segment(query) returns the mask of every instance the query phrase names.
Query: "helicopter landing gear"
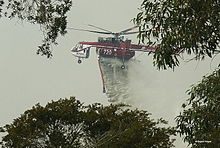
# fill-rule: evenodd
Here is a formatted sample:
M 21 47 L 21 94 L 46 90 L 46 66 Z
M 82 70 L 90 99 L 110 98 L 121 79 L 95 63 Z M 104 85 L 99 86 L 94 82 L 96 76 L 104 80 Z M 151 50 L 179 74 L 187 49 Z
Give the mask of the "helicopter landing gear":
M 78 64 L 81 64 L 82 62 L 82 60 L 78 59 Z

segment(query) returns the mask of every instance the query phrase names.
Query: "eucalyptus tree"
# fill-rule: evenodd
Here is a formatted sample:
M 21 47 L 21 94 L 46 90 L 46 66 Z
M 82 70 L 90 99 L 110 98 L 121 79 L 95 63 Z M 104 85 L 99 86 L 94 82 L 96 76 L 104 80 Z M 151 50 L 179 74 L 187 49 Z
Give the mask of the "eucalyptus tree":
M 133 20 L 139 26 L 140 32 L 138 38 L 144 43 L 150 45 L 156 46 L 158 48 L 154 54 L 154 64 L 159 68 L 167 69 L 167 67 L 172 68 L 179 65 L 179 58 L 178 60 L 179 53 L 184 53 L 191 54 L 195 55 L 195 59 L 203 59 L 207 56 L 212 57 L 220 51 L 219 47 L 220 39 L 220 0 L 153 0 L 144 0 L 141 6 L 140 11 L 137 15 Z
M 142 43 L 158 47 L 155 53 L 153 53 L 154 63 L 159 69 L 174 68 L 179 65 L 179 57 L 180 53 L 185 53 L 189 55 L 194 55 L 194 60 L 201 60 L 207 57 L 211 58 L 217 55 L 220 51 L 219 45 L 220 45 L 220 0 L 159 0 L 161 1 L 153 0 L 144 0 L 141 6 L 140 11 L 133 20 L 139 27 L 139 33 L 138 37 Z M 184 138 L 184 140 L 194 147 L 220 147 L 219 142 L 220 134 L 219 127 L 220 123 L 219 108 L 220 85 L 219 69 L 217 68 L 211 75 L 205 76 L 199 84 L 193 86 L 188 92 L 190 97 L 184 105 L 183 103 L 183 112 L 176 118 L 178 131 Z
M 209 148 L 216 147 L 220 147 L 220 69 L 217 69 L 211 74 L 207 76 L 203 77 L 202 81 L 198 84 L 193 86 L 188 92 L 189 96 L 187 102 L 182 105 L 183 110 L 181 114 L 176 117 L 178 132 L 185 137 L 183 139 L 194 147 L 205 147 Z
M 67 32 L 66 28 L 67 26 L 67 12 L 71 10 L 70 9 L 72 5 L 72 0 L 0 0 L 0 17 L 6 17 L 10 19 L 11 19 L 15 18 L 25 22 L 28 22 L 32 24 L 37 24 L 41 27 L 40 28 L 43 33 L 43 37 L 42 44 L 38 46 L 37 54 L 46 55 L 48 58 L 52 56 L 51 47 L 52 44 L 57 44 L 57 37 L 60 35 L 65 35 Z
M 162 119 L 155 121 L 149 117 L 149 113 L 145 111 L 136 109 L 131 111 L 126 105 L 121 104 L 104 106 L 98 103 L 85 106 L 78 100 L 73 97 L 69 99 L 61 99 L 57 101 L 53 101 L 49 103 L 44 107 L 39 104 L 35 105 L 32 109 L 26 111 L 19 117 L 15 119 L 12 123 L 8 124 L 1 128 L 0 132 L 3 132 L 5 135 L 2 140 L 0 145 L 4 148 L 24 148 L 31 147 L 35 148 L 58 147 L 66 148 L 73 147 L 73 148 L 88 147 L 94 148 L 95 147 L 101 148 L 112 147 L 132 148 L 147 147 L 152 147 L 165 148 L 173 146 L 173 140 L 171 136 L 175 135 L 175 128 L 166 126 L 167 122 Z

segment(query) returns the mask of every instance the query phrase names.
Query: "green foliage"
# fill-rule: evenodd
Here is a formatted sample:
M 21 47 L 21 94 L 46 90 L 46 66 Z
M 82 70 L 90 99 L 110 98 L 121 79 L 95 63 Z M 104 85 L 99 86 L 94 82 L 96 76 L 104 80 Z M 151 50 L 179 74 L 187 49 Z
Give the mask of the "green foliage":
M 161 1 L 144 0 L 141 6 L 140 12 L 133 20 L 139 27 L 140 32 L 138 36 L 141 42 L 149 45 L 156 46 L 157 50 L 154 54 L 154 64 L 159 68 L 167 69 L 167 67 L 172 68 L 179 65 L 179 53 L 185 53 L 189 55 L 195 55 L 196 59 L 200 60 L 206 57 L 212 57 L 220 52 L 219 46 L 220 44 L 220 0 L 159 0 Z M 220 121 L 220 70 L 218 69 L 212 74 L 203 78 L 202 82 L 197 85 L 192 87 L 189 91 L 190 98 L 182 106 L 184 110 L 176 119 L 179 133 L 184 136 L 184 140 L 194 147 L 220 147 Z
M 167 122 L 161 119 L 156 122 L 149 118 L 149 114 L 145 111 L 127 109 L 127 106 L 122 104 L 105 106 L 96 103 L 91 105 L 85 106 L 73 97 L 69 99 L 62 99 L 49 103 L 44 107 L 38 104 L 31 109 L 26 111 L 18 118 L 13 121 L 13 123 L 7 125 L 0 129 L 6 134 L 3 138 L 0 144 L 1 146 L 6 148 L 39 147 L 63 147 L 61 148 L 69 147 L 73 148 L 86 147 L 94 147 L 103 148 L 110 147 L 115 148 L 120 147 L 124 148 L 154 147 L 165 147 L 163 148 L 172 147 L 173 140 L 169 137 L 176 134 L 174 128 L 168 127 L 167 128 L 163 127 Z
M 190 55 L 190 54 L 194 54 L 196 57 L 196 59 L 204 59 L 205 56 L 212 57 L 214 54 L 219 53 L 220 29 L 220 0 L 159 0 L 161 1 L 144 0 L 141 6 L 140 11 L 137 15 L 138 16 L 132 20 L 139 26 L 140 32 L 138 38 L 144 43 L 155 46 L 158 48 L 154 54 L 154 63 L 158 68 L 162 68 L 166 69 L 166 67 L 174 68 L 174 67 L 179 65 L 178 56 L 180 52 L 185 52 Z M 147 30 L 149 31 L 142 31 Z
M 2 16 L 2 7 L 4 3 L 4 1 L 2 0 L 0 0 L 0 19 Z
M 61 146 L 66 147 L 70 147 L 72 146 L 77 147 L 79 144 L 79 140 L 81 135 L 80 130 L 81 126 L 79 123 L 83 121 L 80 115 L 82 104 L 74 98 L 60 100 L 56 102 L 48 103 L 45 108 L 39 105 L 40 104 L 35 105 L 32 109 L 28 110 L 18 118 L 13 121 L 13 123 L 4 127 L 5 130 L 8 134 L 4 137 L 2 141 L 3 143 L 3 147 L 11 147 L 15 148 L 30 147 L 57 147 Z
M 46 55 L 48 58 L 52 56 L 52 53 L 50 48 L 51 44 L 57 44 L 56 40 L 59 34 L 62 35 L 66 34 L 67 18 L 66 14 L 70 9 L 72 5 L 72 0 L 10 0 L 3 2 L 3 0 L 0 0 L 0 15 L 1 17 L 4 12 L 4 16 L 9 18 L 11 19 L 16 17 L 17 18 L 23 21 L 26 21 L 33 24 L 39 24 L 42 31 L 44 35 L 43 44 L 39 46 L 38 51 L 37 49 L 37 54 Z M 5 9 L 3 9 L 4 11 L 3 10 L 2 12 L 3 5 Z
M 188 99 L 187 103 L 183 104 L 184 111 L 176 118 L 177 124 L 178 129 L 180 134 L 184 136 L 184 140 L 195 147 L 220 147 L 220 91 L 220 70 L 218 69 L 211 74 L 211 75 L 204 77 L 202 81 L 197 85 L 192 87 L 189 91 L 190 98 Z

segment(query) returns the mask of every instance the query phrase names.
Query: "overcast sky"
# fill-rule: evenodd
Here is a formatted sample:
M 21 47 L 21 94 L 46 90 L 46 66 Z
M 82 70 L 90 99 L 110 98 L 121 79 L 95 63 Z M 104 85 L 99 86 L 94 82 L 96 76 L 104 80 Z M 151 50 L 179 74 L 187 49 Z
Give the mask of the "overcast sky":
M 73 96 L 80 100 L 86 104 L 98 102 L 109 104 L 107 97 L 102 92 L 102 84 L 95 51 L 92 51 L 90 59 L 86 60 L 80 65 L 77 64 L 77 59 L 71 55 L 70 50 L 78 41 L 97 41 L 98 35 L 85 32 L 69 31 L 69 33 L 63 37 L 60 37 L 58 41 L 59 45 L 53 48 L 53 58 L 49 59 L 36 55 L 37 46 L 41 43 L 42 35 L 37 25 L 31 25 L 27 23 L 22 23 L 16 20 L 10 21 L 1 18 L 0 29 L 0 44 L 1 42 L 0 66 L 0 126 L 10 123 L 14 119 L 37 103 L 44 105 L 52 100 Z M 130 99 L 124 101 L 138 108 L 147 110 L 152 113 L 152 118 L 158 118 L 162 117 L 167 120 L 174 126 L 174 119 L 180 111 L 180 106 L 187 99 L 186 91 L 192 84 L 201 80 L 202 76 L 213 71 L 219 60 L 219 56 L 212 60 L 207 60 L 200 62 L 184 62 L 188 59 L 181 60 L 181 65 L 173 71 L 172 70 L 162 71 L 158 71 L 152 64 L 152 57 L 144 54 L 138 53 L 135 59 L 139 61 L 131 65 L 130 76 L 130 82 L 129 86 L 132 93 Z M 86 29 L 93 29 L 86 24 L 93 24 L 115 32 L 123 30 L 133 26 L 131 20 L 138 12 L 138 8 L 142 1 L 138 0 L 74 0 L 72 9 L 68 16 L 68 27 L 72 27 Z M 135 43 L 137 43 L 136 35 L 128 36 Z M 179 147 L 183 144 L 177 141 L 176 146 Z

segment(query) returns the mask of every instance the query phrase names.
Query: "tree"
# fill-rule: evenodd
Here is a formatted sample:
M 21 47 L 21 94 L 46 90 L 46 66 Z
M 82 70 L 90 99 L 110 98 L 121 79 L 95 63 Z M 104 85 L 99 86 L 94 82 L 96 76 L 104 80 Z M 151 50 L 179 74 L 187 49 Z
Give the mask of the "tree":
M 140 41 L 146 44 L 156 46 L 157 49 L 153 55 L 155 65 L 159 68 L 166 69 L 167 67 L 172 68 L 179 65 L 179 58 L 178 60 L 179 53 L 185 53 L 189 55 L 195 55 L 195 60 L 199 60 L 203 59 L 207 56 L 211 58 L 220 52 L 219 46 L 220 44 L 220 0 L 164 0 L 158 1 L 144 0 L 141 6 L 140 11 L 133 20 L 139 27 L 139 33 L 138 37 Z M 219 112 L 220 88 L 220 70 L 216 69 L 212 74 L 203 78 L 202 82 L 197 85 L 195 85 L 187 92 L 190 96 L 186 103 L 182 105 L 184 111 L 176 118 L 178 131 L 182 137 L 184 135 L 184 140 L 194 147 L 220 147 L 219 142 L 220 137 L 219 122 L 220 116 Z
M 51 47 L 50 49 L 51 44 L 57 44 L 56 40 L 59 35 L 64 35 L 68 32 L 66 31 L 67 23 L 67 18 L 66 14 L 70 9 L 72 5 L 72 0 L 7 0 L 9 1 L 0 0 L 0 17 L 4 16 L 10 18 L 10 19 L 15 18 L 17 18 L 23 21 L 26 21 L 33 24 L 39 24 L 42 31 L 44 35 L 44 37 L 42 45 L 38 46 L 37 54 L 46 55 L 48 58 L 52 56 Z
M 124 147 L 128 148 L 143 147 L 171 147 L 174 140 L 169 137 L 176 134 L 174 128 L 168 127 L 162 127 L 168 123 L 161 119 L 156 122 L 149 118 L 149 114 L 145 111 L 133 110 L 128 109 L 126 105 L 119 104 L 115 105 L 104 106 L 98 103 L 86 106 L 82 103 L 73 97 L 69 99 L 62 99 L 49 103 L 44 107 L 38 104 L 31 109 L 26 111 L 18 118 L 13 121 L 13 123 L 7 125 L 0 129 L 6 134 L 1 141 L 1 146 L 7 148 L 13 147 L 13 148 L 36 147 L 69 147 L 97 147 L 101 148 L 112 147 Z
M 190 96 L 186 103 L 182 106 L 184 110 L 176 119 L 177 123 L 177 127 L 180 134 L 184 136 L 184 141 L 188 142 L 188 143 L 193 145 L 193 147 L 205 147 L 209 148 L 216 147 L 220 147 L 220 69 L 216 69 L 210 76 L 205 76 L 199 84 L 193 86 L 188 92 Z
M 140 32 L 138 38 L 144 43 L 150 45 L 156 46 L 158 48 L 154 54 L 154 63 L 158 68 L 162 68 L 166 69 L 168 67 L 173 68 L 179 65 L 178 54 L 185 52 L 190 55 L 190 54 L 194 54 L 196 58 L 194 59 L 204 59 L 205 56 L 212 57 L 219 52 L 220 36 L 220 0 L 162 0 L 158 1 L 144 0 L 141 6 L 140 11 L 137 15 L 137 17 L 133 19 L 134 23 L 140 26 L 139 28 Z

